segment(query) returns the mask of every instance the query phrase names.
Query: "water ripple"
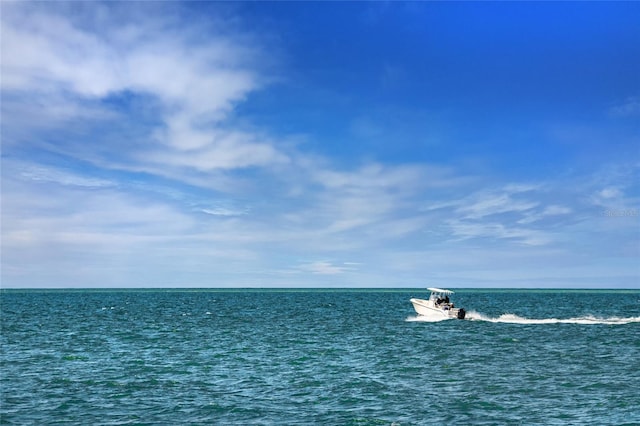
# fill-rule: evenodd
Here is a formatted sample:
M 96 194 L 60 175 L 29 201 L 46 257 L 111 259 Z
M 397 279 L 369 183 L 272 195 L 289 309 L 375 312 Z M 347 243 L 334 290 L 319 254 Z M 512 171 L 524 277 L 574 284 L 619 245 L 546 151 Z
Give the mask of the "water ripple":
M 417 425 L 438 423 L 501 424 L 640 424 L 637 360 L 640 348 L 640 293 L 631 293 L 613 302 L 610 294 L 457 292 L 456 304 L 469 308 L 470 320 L 431 322 L 416 317 L 408 301 L 412 292 L 353 291 L 279 292 L 152 291 L 90 292 L 2 292 L 1 424 L 267 424 Z M 572 307 L 558 315 L 557 305 Z

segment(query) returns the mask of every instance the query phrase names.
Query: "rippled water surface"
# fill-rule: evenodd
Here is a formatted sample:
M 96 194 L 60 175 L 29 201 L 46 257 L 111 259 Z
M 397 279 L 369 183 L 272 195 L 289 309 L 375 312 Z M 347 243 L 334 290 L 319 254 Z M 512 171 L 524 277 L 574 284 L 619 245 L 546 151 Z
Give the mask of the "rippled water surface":
M 640 291 L 512 291 L 458 290 L 452 300 L 469 311 L 468 320 L 431 321 L 415 315 L 408 298 L 426 296 L 420 290 L 300 291 L 249 290 L 137 291 L 1 291 L 1 391 L 0 420 L 1 424 L 337 424 L 371 425 L 452 424 L 640 424 Z

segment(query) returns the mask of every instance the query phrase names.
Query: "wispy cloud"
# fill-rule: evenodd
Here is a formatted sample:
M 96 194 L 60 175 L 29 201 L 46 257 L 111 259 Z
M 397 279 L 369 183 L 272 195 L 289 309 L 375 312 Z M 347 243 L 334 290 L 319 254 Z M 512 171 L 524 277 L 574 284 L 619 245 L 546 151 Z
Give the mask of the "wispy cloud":
M 342 274 L 351 271 L 355 269 L 353 262 L 349 263 L 335 264 L 329 261 L 316 261 L 308 263 L 302 264 L 298 266 L 298 269 L 302 271 L 309 272 L 313 274 L 324 275 L 333 275 Z
M 458 208 L 458 212 L 462 213 L 466 219 L 480 219 L 489 216 L 510 213 L 521 213 L 535 208 L 538 204 L 537 202 L 520 199 L 515 199 L 508 193 L 501 193 L 499 194 L 493 194 L 482 196 L 468 205 L 464 205 Z
M 4 167 L 8 167 L 12 172 L 17 173 L 19 177 L 25 180 L 36 182 L 48 182 L 68 186 L 75 186 L 89 188 L 98 188 L 111 187 L 117 184 L 110 180 L 94 177 L 82 176 L 68 170 L 63 170 L 55 168 L 36 165 L 25 164 L 17 163 L 5 162 Z
M 439 123 L 451 116 L 417 106 L 374 105 L 371 109 L 337 105 L 330 132 L 291 136 L 265 118 L 279 93 L 272 83 L 291 76 L 277 74 L 269 37 L 258 34 L 241 19 L 232 19 L 236 9 L 212 3 L 205 20 L 184 3 L 81 3 L 6 2 L 2 4 L 2 282 L 20 285 L 137 285 L 223 286 L 317 285 L 392 286 L 421 285 L 424 277 L 487 281 L 493 271 L 515 279 L 540 276 L 538 264 L 553 264 L 555 277 L 574 276 L 579 269 L 606 275 L 589 261 L 618 255 L 619 276 L 631 276 L 628 260 L 636 251 L 628 236 L 637 231 L 634 216 L 603 218 L 602 209 L 625 208 L 624 212 L 640 208 L 637 162 L 616 160 L 590 169 L 530 177 L 487 169 L 475 156 L 502 154 L 492 151 L 479 155 L 459 140 L 476 138 L 475 123 L 464 122 L 465 132 L 444 134 L 457 123 Z M 334 132 L 340 137 L 373 140 L 359 155 L 342 154 Z M 297 119 L 291 110 L 306 105 L 295 87 L 295 107 L 287 104 L 275 114 L 278 123 Z M 633 116 L 637 99 L 631 98 L 612 109 L 612 115 Z M 374 150 L 381 145 L 402 147 L 403 156 Z M 411 67 L 398 63 L 404 77 L 411 78 Z M 431 142 L 414 144 L 414 138 Z
M 126 151 L 106 140 L 99 140 L 104 146 L 100 151 L 92 150 L 92 155 L 102 152 L 101 158 L 84 157 L 80 159 L 115 163 L 115 167 L 134 167 L 147 170 L 174 169 L 173 177 L 189 170 L 204 172 L 268 165 L 288 160 L 272 141 L 246 131 L 225 129 L 223 125 L 233 112 L 235 105 L 266 82 L 255 69 L 262 54 L 233 34 L 220 34 L 196 19 L 188 29 L 164 15 L 148 15 L 139 23 L 123 16 L 118 5 L 101 5 L 94 8 L 79 3 L 73 13 L 65 14 L 57 9 L 16 3 L 3 5 L 3 39 L 2 84 L 4 95 L 9 98 L 10 116 L 26 116 L 39 110 L 48 116 L 49 127 L 73 120 L 87 120 L 99 116 L 108 120 L 108 124 L 95 122 L 91 126 L 99 125 L 120 128 L 126 138 L 147 133 L 146 143 L 128 146 Z M 154 120 L 143 120 L 133 104 L 128 117 L 122 116 L 122 107 L 140 97 L 146 97 L 153 101 L 145 104 L 154 106 Z M 55 148 L 67 155 L 78 156 L 87 151 L 74 140 L 58 141 Z M 9 121 L 7 133 L 17 138 L 28 138 L 24 130 L 28 123 Z M 83 24 L 87 20 L 101 20 L 100 32 Z M 131 124 L 137 121 L 143 122 L 134 129 Z M 209 35 L 205 40 L 198 34 L 202 32 Z
M 477 223 L 472 223 L 454 220 L 448 222 L 454 236 L 462 239 L 477 238 L 490 239 L 494 240 L 507 239 L 518 241 L 526 245 L 542 245 L 547 244 L 550 240 L 546 233 L 533 229 L 506 225 L 502 223 L 489 222 Z
M 574 211 L 571 208 L 559 205 L 551 205 L 546 207 L 541 211 L 536 211 L 527 213 L 524 218 L 518 220 L 518 224 L 527 224 L 539 221 L 549 217 L 569 215 Z
M 636 96 L 632 96 L 627 98 L 626 100 L 618 104 L 611 107 L 609 111 L 610 115 L 617 117 L 640 117 L 640 97 Z
M 232 205 L 226 204 L 219 204 L 215 206 L 208 208 L 201 208 L 200 211 L 209 215 L 226 217 L 239 216 L 249 214 L 250 210 L 249 208 L 239 208 Z

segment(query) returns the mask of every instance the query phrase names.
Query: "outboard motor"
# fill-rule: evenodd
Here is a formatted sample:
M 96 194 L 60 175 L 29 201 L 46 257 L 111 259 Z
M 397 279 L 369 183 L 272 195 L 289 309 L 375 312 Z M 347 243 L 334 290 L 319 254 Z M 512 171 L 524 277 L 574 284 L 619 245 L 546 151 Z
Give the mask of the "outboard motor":
M 465 309 L 461 308 L 458 310 L 457 317 L 459 319 L 464 319 L 466 315 Z

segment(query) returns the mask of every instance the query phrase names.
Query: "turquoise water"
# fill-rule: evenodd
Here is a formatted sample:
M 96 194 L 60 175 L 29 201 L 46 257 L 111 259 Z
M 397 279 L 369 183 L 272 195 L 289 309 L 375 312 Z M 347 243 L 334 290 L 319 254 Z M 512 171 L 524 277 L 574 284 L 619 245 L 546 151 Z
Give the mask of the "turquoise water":
M 451 300 L 468 311 L 470 320 L 433 321 L 416 317 L 408 298 L 426 296 L 421 290 L 293 291 L 246 290 L 34 291 L 2 290 L 1 295 L 1 423 L 21 425 L 62 424 L 240 424 L 420 425 L 425 424 L 547 424 L 640 425 L 640 291 L 515 291 L 458 290 Z

